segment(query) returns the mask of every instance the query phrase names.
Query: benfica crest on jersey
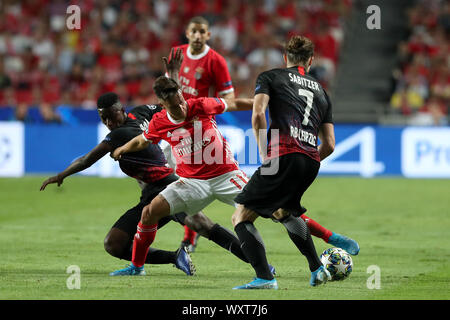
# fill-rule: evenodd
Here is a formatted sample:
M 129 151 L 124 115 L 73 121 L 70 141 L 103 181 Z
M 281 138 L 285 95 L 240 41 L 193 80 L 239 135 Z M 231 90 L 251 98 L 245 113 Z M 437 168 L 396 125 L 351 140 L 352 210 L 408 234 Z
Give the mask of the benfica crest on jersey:
M 196 71 L 194 76 L 196 80 L 202 79 L 201 78 L 204 71 L 204 69 L 200 67 L 199 67 L 194 71 Z

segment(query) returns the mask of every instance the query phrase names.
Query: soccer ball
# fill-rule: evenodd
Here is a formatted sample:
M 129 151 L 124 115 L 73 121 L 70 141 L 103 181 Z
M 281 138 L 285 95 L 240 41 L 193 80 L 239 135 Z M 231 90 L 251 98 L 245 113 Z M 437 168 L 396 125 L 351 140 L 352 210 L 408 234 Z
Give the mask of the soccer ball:
M 325 268 L 329 271 L 332 277 L 331 281 L 336 281 L 343 280 L 348 277 L 351 273 L 353 268 L 353 262 L 351 257 L 345 250 L 338 248 L 334 247 L 325 250 L 321 255 L 320 259 Z

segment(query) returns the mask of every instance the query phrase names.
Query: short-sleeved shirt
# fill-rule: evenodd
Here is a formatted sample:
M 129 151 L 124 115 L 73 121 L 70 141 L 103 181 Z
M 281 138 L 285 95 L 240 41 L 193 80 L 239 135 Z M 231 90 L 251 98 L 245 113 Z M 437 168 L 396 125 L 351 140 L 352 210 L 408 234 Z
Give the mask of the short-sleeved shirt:
M 269 95 L 270 99 L 268 105 L 271 122 L 268 133 L 268 159 L 290 153 L 299 152 L 307 155 L 315 160 L 320 162 L 320 157 L 318 151 L 318 135 L 320 127 L 324 123 L 332 123 L 332 108 L 331 103 L 327 94 L 320 84 L 313 77 L 306 75 L 303 67 L 291 67 L 282 69 L 278 68 L 263 72 L 258 77 L 256 82 L 255 95 L 262 93 Z M 273 129 L 278 129 L 279 137 L 278 144 L 272 137 L 274 133 Z
M 154 183 L 164 178 L 173 173 L 173 169 L 168 167 L 166 159 L 160 147 L 155 144 L 150 144 L 146 149 L 136 152 L 124 154 L 119 161 L 119 165 L 122 171 L 127 175 L 146 183 Z M 134 108 L 127 114 L 127 118 L 123 125 L 111 131 L 102 142 L 108 143 L 114 149 L 123 145 L 146 130 L 151 119 L 161 111 L 161 107 L 154 105 L 143 105 Z
M 207 45 L 202 53 L 196 55 L 192 55 L 189 49 L 189 45 L 185 44 L 174 48 L 175 50 L 179 48 L 182 50 L 184 57 L 179 74 L 179 80 L 182 87 L 183 95 L 185 99 L 205 97 L 217 97 L 234 91 L 226 60 L 218 53 Z
M 218 176 L 238 169 L 238 165 L 227 142 L 218 129 L 214 115 L 225 112 L 227 107 L 225 100 L 220 98 L 198 98 L 198 99 L 187 99 L 187 115 L 185 119 L 181 121 L 176 121 L 164 110 L 157 114 L 155 114 L 150 123 L 147 131 L 143 133 L 144 138 L 154 143 L 158 143 L 162 139 L 167 141 L 172 146 L 172 153 L 176 159 L 177 167 L 176 172 L 180 177 L 200 179 L 210 179 Z

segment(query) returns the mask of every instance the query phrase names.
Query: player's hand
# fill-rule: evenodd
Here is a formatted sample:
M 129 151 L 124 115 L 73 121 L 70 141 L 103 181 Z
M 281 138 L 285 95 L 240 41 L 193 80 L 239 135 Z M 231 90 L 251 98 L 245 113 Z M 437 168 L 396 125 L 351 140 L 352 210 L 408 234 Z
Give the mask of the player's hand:
M 174 48 L 172 48 L 170 54 L 170 60 L 166 57 L 162 57 L 166 70 L 169 74 L 173 72 L 179 72 L 182 63 L 184 58 L 183 54 L 181 49 L 179 47 L 175 52 Z
M 58 175 L 56 176 L 51 177 L 44 181 L 40 188 L 40 191 L 43 191 L 49 183 L 50 184 L 57 183 L 58 188 L 61 184 L 62 184 L 64 179 Z
M 111 152 L 110 156 L 115 160 L 117 161 L 118 160 L 122 157 L 123 152 L 121 147 L 118 148 Z

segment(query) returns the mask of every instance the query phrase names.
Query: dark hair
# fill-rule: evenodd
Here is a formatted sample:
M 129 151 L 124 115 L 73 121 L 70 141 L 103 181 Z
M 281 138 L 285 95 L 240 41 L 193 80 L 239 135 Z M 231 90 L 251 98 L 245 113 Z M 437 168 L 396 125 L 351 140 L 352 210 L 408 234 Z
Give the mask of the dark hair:
M 312 41 L 306 37 L 297 35 L 290 38 L 288 42 L 285 47 L 286 56 L 289 62 L 295 64 L 307 64 L 308 59 L 314 55 L 314 45 Z
M 119 98 L 117 94 L 113 92 L 109 92 L 100 96 L 97 101 L 97 108 L 100 109 L 109 108 L 113 106 L 119 102 Z
M 187 25 L 188 27 L 191 23 L 198 24 L 202 24 L 207 25 L 208 29 L 209 28 L 209 24 L 208 20 L 201 16 L 194 16 L 194 17 L 190 19 Z
M 172 79 L 165 76 L 159 76 L 155 81 L 153 85 L 153 89 L 157 97 L 163 100 L 167 100 L 169 98 L 173 95 L 176 94 L 180 87 L 176 81 Z

